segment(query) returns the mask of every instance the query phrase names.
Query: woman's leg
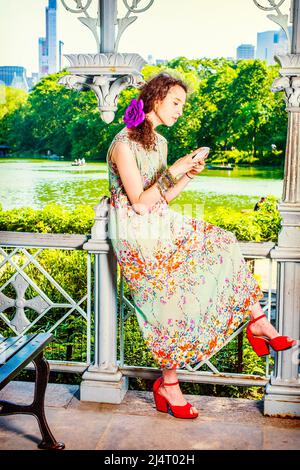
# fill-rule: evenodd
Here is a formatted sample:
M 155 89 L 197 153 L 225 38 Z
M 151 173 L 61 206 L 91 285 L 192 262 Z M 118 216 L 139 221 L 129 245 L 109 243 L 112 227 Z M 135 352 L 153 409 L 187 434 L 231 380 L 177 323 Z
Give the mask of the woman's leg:
M 163 383 L 159 389 L 159 393 L 163 396 L 174 406 L 184 406 L 187 402 L 184 397 L 181 391 L 179 384 L 172 386 L 163 387 Z M 175 368 L 173 369 L 163 369 L 162 372 L 163 378 L 163 382 L 167 384 L 170 383 L 174 383 L 178 381 L 177 373 Z M 190 411 L 192 414 L 198 411 L 195 407 L 192 407 Z
M 268 320 L 265 316 L 259 320 L 251 325 L 251 332 L 255 335 L 259 336 L 262 335 L 267 337 L 270 339 L 280 336 L 276 329 L 273 326 Z M 251 319 L 255 319 L 265 313 L 264 312 L 259 302 L 255 303 L 250 310 L 251 312 Z

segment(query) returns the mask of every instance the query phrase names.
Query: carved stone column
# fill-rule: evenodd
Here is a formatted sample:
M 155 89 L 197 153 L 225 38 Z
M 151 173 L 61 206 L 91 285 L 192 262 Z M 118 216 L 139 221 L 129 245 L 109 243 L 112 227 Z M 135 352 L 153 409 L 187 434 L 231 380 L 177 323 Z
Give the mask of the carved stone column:
M 146 0 L 142 7 L 138 5 L 141 0 L 122 0 L 127 10 L 126 16 L 118 18 L 117 0 L 95 0 L 98 5 L 97 18 L 90 16 L 88 11 L 94 0 L 86 0 L 76 1 L 76 6 L 70 6 L 71 0 L 60 0 L 68 12 L 84 14 L 77 19 L 86 27 L 89 28 L 95 38 L 97 46 L 97 54 L 72 54 L 66 55 L 71 65 L 68 69 L 71 75 L 65 75 L 57 81 L 66 87 L 80 91 L 92 89 L 97 96 L 100 115 L 103 121 L 108 124 L 113 121 L 117 109 L 119 93 L 127 87 L 139 87 L 145 82 L 140 71 L 146 63 L 138 54 L 133 53 L 119 54 L 118 49 L 120 40 L 124 32 L 137 18 L 136 14 L 146 12 L 152 5 L 155 0 Z
M 289 336 L 298 340 L 298 344 L 289 350 L 277 354 L 275 371 L 267 387 L 264 404 L 264 414 L 269 415 L 292 416 L 300 416 L 299 348 L 300 318 L 300 54 L 288 54 L 284 56 L 278 56 L 277 59 L 282 67 L 280 71 L 280 77 L 276 79 L 273 85 L 273 91 L 285 91 L 288 115 L 288 129 L 284 176 L 284 183 L 282 200 L 278 206 L 282 219 L 282 227 L 279 234 L 278 243 L 271 253 L 272 258 L 276 259 L 278 263 L 278 276 L 277 293 L 278 297 L 277 310 L 278 327 L 280 334 Z
M 140 70 L 146 62 L 137 54 L 106 53 L 108 54 L 99 53 L 97 54 L 70 54 L 65 56 L 69 61 L 71 65 L 68 69 L 70 74 L 61 77 L 57 82 L 69 88 L 79 91 L 90 89 L 96 94 L 98 102 L 98 107 L 102 120 L 108 124 L 112 122 L 117 110 L 119 94 L 126 88 L 130 86 L 139 88 L 144 82 Z
M 91 239 L 82 247 L 94 255 L 94 318 L 95 324 L 94 347 L 94 362 L 83 375 L 80 391 L 80 399 L 83 401 L 90 401 L 104 403 L 120 403 L 124 397 L 128 388 L 128 379 L 122 375 L 118 368 L 117 360 L 117 262 L 111 246 L 107 238 L 108 234 L 107 226 L 108 222 L 108 198 L 104 197 L 95 209 L 96 214 L 95 223 L 92 229 Z

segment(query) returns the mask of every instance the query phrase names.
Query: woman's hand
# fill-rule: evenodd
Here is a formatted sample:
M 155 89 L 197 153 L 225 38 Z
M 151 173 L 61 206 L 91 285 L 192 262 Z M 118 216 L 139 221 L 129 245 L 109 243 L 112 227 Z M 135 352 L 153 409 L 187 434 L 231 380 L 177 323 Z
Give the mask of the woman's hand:
M 193 177 L 202 172 L 205 168 L 205 161 L 201 161 L 197 163 L 196 163 L 192 169 L 193 170 L 188 171 L 187 174 L 188 176 L 192 176 Z
M 199 164 L 199 162 L 197 163 L 196 164 L 193 160 L 193 156 L 197 154 L 201 149 L 203 147 L 200 147 L 189 154 L 183 157 L 178 159 L 174 164 L 169 167 L 169 170 L 174 177 L 178 177 L 176 176 L 189 172 L 193 173 L 192 172 L 192 170 L 199 168 L 199 169 L 198 171 L 197 169 L 195 174 L 197 174 L 205 168 L 200 169 Z

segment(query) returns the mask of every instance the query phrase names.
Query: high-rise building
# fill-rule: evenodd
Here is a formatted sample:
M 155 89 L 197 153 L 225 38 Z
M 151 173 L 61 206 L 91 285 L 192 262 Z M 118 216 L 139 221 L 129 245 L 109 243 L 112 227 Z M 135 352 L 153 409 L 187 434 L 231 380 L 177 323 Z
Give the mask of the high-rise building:
M 21 89 L 27 92 L 29 91 L 29 86 L 27 81 L 26 72 L 26 68 L 19 66 L 0 66 L 0 84 L 3 83 L 7 86 L 13 87 L 14 88 Z
M 39 73 L 40 77 L 41 77 L 48 74 L 48 60 L 47 45 L 46 38 L 39 38 Z
M 41 77 L 48 74 L 57 72 L 57 27 L 56 23 L 57 7 L 57 0 L 49 0 L 48 7 L 46 7 L 46 38 L 39 38 L 39 73 Z
M 46 9 L 46 34 L 48 53 L 48 73 L 57 73 L 57 37 L 56 26 L 57 4 L 57 0 L 49 0 L 49 5 Z
M 288 53 L 288 42 L 285 34 L 283 30 L 273 31 L 266 31 L 257 33 L 257 41 L 256 58 L 266 61 L 269 65 L 275 64 L 274 56 Z M 290 36 L 292 36 L 292 27 L 289 27 Z
M 237 56 L 237 60 L 245 60 L 254 59 L 254 46 L 250 44 L 241 44 L 241 45 L 237 47 L 237 51 L 236 56 Z
M 58 71 L 61 71 L 62 69 L 62 51 L 64 44 L 64 42 L 60 40 L 59 43 L 59 66 Z
M 39 80 L 39 74 L 37 73 L 32 73 L 32 75 L 31 77 L 27 77 L 28 87 L 29 85 L 29 90 L 30 92 L 35 85 L 36 85 Z

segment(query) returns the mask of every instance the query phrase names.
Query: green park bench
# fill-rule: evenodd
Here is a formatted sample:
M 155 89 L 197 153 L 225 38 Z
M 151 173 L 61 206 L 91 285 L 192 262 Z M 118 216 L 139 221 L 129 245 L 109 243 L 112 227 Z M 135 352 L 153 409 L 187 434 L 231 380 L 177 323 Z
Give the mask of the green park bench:
M 31 362 L 35 364 L 36 373 L 34 399 L 30 405 L 17 404 L 2 400 L 0 400 L 0 416 L 12 414 L 29 414 L 33 415 L 37 418 L 42 437 L 42 441 L 39 443 L 38 448 L 43 449 L 64 449 L 65 445 L 61 442 L 57 442 L 51 432 L 46 419 L 44 406 L 45 394 L 50 372 L 49 365 L 43 354 L 43 350 L 52 340 L 52 334 L 48 333 L 36 333 L 36 334 L 12 337 L 6 337 L 0 336 L 0 391 L 12 380 Z

